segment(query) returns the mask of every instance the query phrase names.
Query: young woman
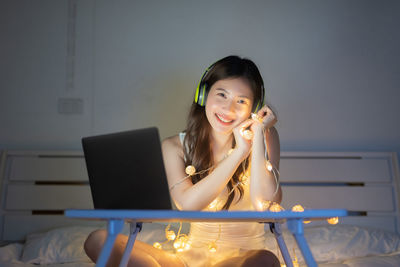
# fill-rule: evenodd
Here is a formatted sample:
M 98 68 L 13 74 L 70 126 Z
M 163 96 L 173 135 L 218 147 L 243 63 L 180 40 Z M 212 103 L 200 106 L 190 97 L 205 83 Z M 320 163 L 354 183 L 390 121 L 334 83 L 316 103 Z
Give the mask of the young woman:
M 282 196 L 277 177 L 280 157 L 280 149 L 278 133 L 273 126 L 277 120 L 271 109 L 264 105 L 264 88 L 262 78 L 256 66 L 251 60 L 234 56 L 228 56 L 211 65 L 203 75 L 195 93 L 195 101 L 192 105 L 189 115 L 186 130 L 178 135 L 165 139 L 162 144 L 164 162 L 171 196 L 178 209 L 215 211 L 220 210 L 262 210 L 264 203 L 271 201 L 280 203 Z M 281 266 L 274 253 L 264 250 L 264 226 L 258 223 L 191 223 L 189 237 L 190 249 L 172 254 L 136 240 L 132 253 L 129 266 L 268 266 Z M 91 233 L 85 244 L 85 250 L 90 258 L 95 262 L 99 254 L 106 235 L 104 229 Z M 110 258 L 109 266 L 117 266 L 128 238 L 120 234 Z

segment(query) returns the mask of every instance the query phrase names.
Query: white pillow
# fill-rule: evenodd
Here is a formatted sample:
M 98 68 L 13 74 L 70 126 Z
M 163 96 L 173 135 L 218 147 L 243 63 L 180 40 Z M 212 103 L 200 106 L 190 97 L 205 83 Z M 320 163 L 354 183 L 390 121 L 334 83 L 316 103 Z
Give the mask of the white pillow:
M 66 263 L 71 262 L 91 262 L 84 251 L 83 245 L 88 235 L 93 231 L 100 228 L 89 226 L 73 226 L 69 227 L 57 228 L 44 233 L 35 233 L 28 235 L 24 247 L 21 260 L 28 263 L 39 264 Z M 161 242 L 165 240 L 165 225 L 157 223 L 145 223 L 141 232 L 138 235 L 136 239 L 152 245 L 155 242 Z M 121 233 L 127 235 L 129 234 L 129 224 L 125 224 L 124 228 Z
M 57 228 L 44 233 L 36 233 L 28 235 L 26 241 L 23 251 L 22 258 L 21 260 L 26 263 L 41 264 L 62 263 L 79 261 L 88 262 L 92 261 L 86 256 L 83 247 L 84 242 L 89 234 L 96 229 L 95 227 L 73 226 L 71 227 Z
M 18 243 L 13 243 L 5 246 L 1 247 L 0 248 L 0 262 L 5 262 L 18 261 L 20 258 L 22 252 L 23 246 L 22 244 Z
M 330 225 L 328 226 L 318 226 L 305 228 L 304 235 L 314 257 L 317 262 L 334 262 L 356 257 L 363 257 L 369 255 L 374 255 L 391 253 L 400 250 L 400 236 L 397 234 L 377 229 L 348 225 Z M 299 262 L 304 262 L 300 251 L 291 233 L 287 229 L 283 233 L 286 244 L 293 259 L 293 251 L 294 247 Z M 266 249 L 270 250 L 275 253 L 277 249 L 275 239 L 273 234 L 268 234 L 266 240 Z

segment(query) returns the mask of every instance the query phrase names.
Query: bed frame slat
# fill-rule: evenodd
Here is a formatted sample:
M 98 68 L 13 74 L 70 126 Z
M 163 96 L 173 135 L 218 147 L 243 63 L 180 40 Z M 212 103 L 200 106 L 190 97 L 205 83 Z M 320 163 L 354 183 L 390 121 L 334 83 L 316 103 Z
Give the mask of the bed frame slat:
M 290 208 L 297 204 L 300 204 L 304 207 L 310 209 L 346 209 L 356 211 L 381 211 L 394 212 L 395 210 L 393 199 L 393 191 L 391 187 L 387 186 L 374 187 L 354 186 L 312 186 L 308 187 L 304 186 L 282 186 L 283 198 L 282 206 L 286 208 Z
M 280 165 L 282 182 L 322 182 L 331 183 L 346 182 L 350 183 L 353 182 L 374 183 L 391 182 L 391 176 L 387 159 L 377 158 L 373 159 L 367 158 L 358 159 L 352 158 L 347 159 L 337 158 L 302 158 L 282 158 Z
M 8 192 L 6 202 L 6 210 L 61 210 L 75 208 L 93 209 L 91 193 L 89 185 L 21 185 L 8 185 Z
M 17 156 L 10 161 L 10 175 L 9 177 L 10 181 L 83 181 L 88 181 L 88 178 L 85 163 L 83 156 L 74 156 L 76 157 L 67 156 L 63 157 L 59 156 L 49 157 L 51 156 L 29 156 L 25 157 Z

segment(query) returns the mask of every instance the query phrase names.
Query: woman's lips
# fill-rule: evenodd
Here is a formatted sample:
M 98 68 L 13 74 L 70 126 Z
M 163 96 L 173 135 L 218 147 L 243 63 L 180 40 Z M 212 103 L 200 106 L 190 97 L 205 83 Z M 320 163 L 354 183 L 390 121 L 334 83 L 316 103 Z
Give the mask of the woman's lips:
M 234 120 L 228 118 L 224 116 L 219 114 L 215 114 L 215 115 L 219 122 L 220 122 L 225 125 L 227 125 L 231 124 Z

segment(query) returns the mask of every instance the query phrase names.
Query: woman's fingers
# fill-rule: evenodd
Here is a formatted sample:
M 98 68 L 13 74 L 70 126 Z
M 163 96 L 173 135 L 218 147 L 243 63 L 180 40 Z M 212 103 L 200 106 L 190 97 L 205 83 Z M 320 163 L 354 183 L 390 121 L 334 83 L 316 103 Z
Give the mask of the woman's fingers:
M 257 113 L 258 116 L 263 118 L 268 112 L 269 108 L 267 105 L 264 105 Z
M 243 128 L 247 128 L 253 124 L 255 122 L 251 119 L 248 119 L 246 120 L 239 125 L 238 128 L 242 129 Z
M 272 111 L 273 110 L 266 105 L 260 109 L 254 117 L 253 119 L 257 120 L 263 124 L 265 128 L 269 128 L 273 126 L 277 121 L 275 113 Z

